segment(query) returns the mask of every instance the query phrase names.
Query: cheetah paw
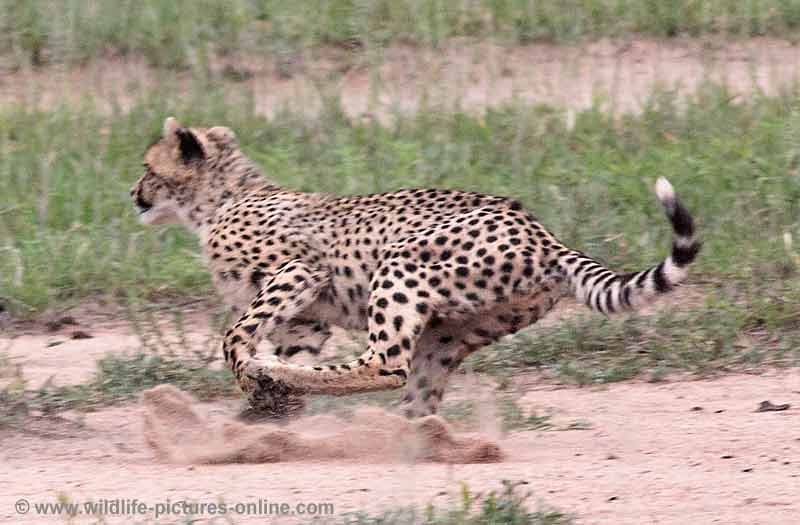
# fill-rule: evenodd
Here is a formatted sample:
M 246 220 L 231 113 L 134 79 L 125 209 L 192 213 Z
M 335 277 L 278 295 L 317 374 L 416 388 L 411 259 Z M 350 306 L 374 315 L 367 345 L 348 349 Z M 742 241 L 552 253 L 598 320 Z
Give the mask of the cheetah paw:
M 248 385 L 248 398 L 251 408 L 240 414 L 240 419 L 251 421 L 266 419 L 281 419 L 299 413 L 305 406 L 305 402 L 299 397 L 304 393 L 282 381 L 274 379 L 269 375 L 269 369 L 262 364 L 250 363 L 245 370 L 245 374 Z

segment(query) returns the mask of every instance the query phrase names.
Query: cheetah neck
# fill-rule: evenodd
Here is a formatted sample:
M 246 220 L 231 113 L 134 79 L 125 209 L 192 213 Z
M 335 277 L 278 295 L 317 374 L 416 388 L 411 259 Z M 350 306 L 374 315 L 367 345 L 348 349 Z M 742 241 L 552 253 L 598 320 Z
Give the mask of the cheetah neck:
M 213 222 L 217 211 L 227 204 L 253 192 L 266 193 L 282 191 L 279 187 L 273 184 L 263 176 L 256 164 L 251 161 L 239 151 L 222 156 L 209 164 L 201 185 L 193 189 L 187 200 L 192 204 L 184 208 L 181 220 L 188 229 L 204 239 L 206 231 Z

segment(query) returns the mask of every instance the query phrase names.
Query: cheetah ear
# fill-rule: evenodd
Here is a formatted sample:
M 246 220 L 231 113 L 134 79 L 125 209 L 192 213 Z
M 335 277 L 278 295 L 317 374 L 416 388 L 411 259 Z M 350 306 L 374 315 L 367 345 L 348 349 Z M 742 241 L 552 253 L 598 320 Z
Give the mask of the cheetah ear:
M 162 134 L 163 138 L 174 145 L 176 141 L 180 151 L 182 162 L 187 163 L 194 161 L 205 159 L 205 153 L 202 145 L 193 132 L 187 128 L 182 127 L 178 121 L 173 117 L 168 117 L 164 122 Z
M 164 122 L 162 132 L 162 138 L 170 138 L 177 133 L 177 132 L 181 127 L 180 123 L 173 117 L 168 117 Z
M 179 142 L 179 148 L 181 153 L 181 157 L 184 163 L 189 163 L 193 161 L 202 160 L 205 158 L 205 153 L 203 147 L 197 137 L 188 128 L 179 128 L 176 132 Z
M 215 138 L 224 144 L 233 145 L 236 143 L 236 136 L 233 130 L 227 127 L 221 126 L 216 126 L 211 128 L 207 132 L 208 136 Z

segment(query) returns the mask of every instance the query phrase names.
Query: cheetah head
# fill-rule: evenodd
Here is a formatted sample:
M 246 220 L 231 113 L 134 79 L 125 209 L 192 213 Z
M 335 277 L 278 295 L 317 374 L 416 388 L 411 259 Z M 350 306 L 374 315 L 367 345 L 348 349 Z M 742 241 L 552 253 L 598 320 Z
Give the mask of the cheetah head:
M 208 199 L 208 184 L 210 168 L 223 150 L 235 145 L 235 136 L 231 130 L 223 127 L 203 128 L 188 128 L 181 126 L 176 119 L 170 117 L 165 120 L 161 138 L 148 148 L 144 157 L 145 172 L 131 189 L 130 193 L 141 222 L 147 224 L 188 223 L 193 210 L 197 211 L 199 203 L 194 201 L 201 196 Z

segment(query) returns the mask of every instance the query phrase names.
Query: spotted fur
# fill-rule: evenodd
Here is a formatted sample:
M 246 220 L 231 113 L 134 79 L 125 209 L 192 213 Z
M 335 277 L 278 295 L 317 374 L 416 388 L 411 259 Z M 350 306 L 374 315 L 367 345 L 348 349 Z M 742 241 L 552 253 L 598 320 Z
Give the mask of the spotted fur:
M 435 413 L 449 376 L 469 353 L 538 321 L 568 292 L 595 310 L 607 314 L 636 308 L 680 284 L 699 249 L 692 218 L 665 179 L 658 180 L 657 194 L 675 231 L 672 252 L 661 264 L 637 273 L 619 275 L 581 252 L 567 248 L 514 199 L 451 190 L 413 189 L 375 195 L 349 197 L 289 191 L 268 183 L 237 146 L 234 133 L 226 128 L 184 128 L 170 117 L 165 123 L 162 138 L 145 152 L 145 173 L 130 192 L 144 223 L 180 222 L 198 235 L 217 288 L 232 308 L 250 304 L 224 337 L 223 356 L 253 404 L 276 411 L 290 397 L 311 394 L 345 394 L 406 386 L 406 412 L 413 417 Z M 255 347 L 263 337 L 277 343 L 281 357 L 303 350 L 317 352 L 328 336 L 330 324 L 368 332 L 369 348 L 357 359 L 337 365 L 303 366 L 257 356 Z

